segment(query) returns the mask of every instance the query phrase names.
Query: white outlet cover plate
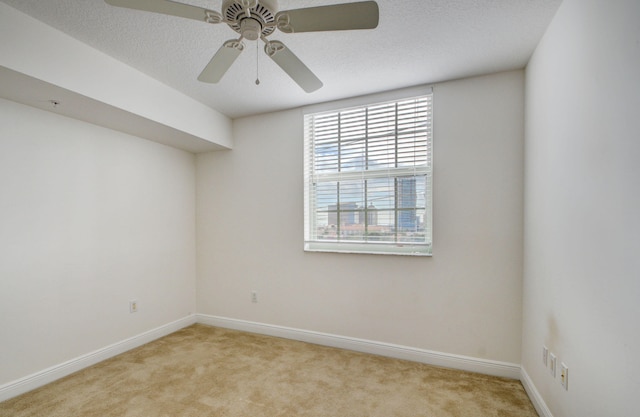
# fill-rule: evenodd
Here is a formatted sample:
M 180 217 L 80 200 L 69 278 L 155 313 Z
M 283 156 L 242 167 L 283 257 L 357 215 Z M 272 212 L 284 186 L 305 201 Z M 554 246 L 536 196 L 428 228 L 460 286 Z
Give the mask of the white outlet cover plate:
M 566 389 L 564 390 L 568 390 L 568 367 L 565 363 L 561 363 L 561 385 Z

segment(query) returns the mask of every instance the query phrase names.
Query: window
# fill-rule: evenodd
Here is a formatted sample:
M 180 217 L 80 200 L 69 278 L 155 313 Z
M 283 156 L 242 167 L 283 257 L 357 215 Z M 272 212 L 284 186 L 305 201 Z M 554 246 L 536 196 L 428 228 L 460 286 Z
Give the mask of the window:
M 431 214 L 432 186 L 432 93 L 418 97 L 329 111 L 305 114 L 305 127 L 304 177 L 305 183 L 305 251 L 317 251 L 421 255 L 430 255 L 432 242 L 432 218 Z

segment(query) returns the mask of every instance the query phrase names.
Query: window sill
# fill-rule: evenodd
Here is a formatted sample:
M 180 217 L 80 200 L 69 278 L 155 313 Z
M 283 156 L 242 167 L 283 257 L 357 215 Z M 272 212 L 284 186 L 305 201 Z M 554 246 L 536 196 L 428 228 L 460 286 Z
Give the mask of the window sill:
M 432 257 L 432 250 L 431 245 L 425 245 L 407 244 L 401 245 L 379 244 L 338 243 L 336 242 L 306 242 L 304 246 L 304 252 L 310 252 L 333 253 L 360 254 L 377 255 L 392 255 L 407 256 Z

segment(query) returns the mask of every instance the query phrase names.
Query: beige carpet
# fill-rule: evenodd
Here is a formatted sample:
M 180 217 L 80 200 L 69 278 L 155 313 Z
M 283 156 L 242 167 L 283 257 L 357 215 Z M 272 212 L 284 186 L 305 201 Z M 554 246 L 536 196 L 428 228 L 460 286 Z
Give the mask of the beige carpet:
M 359 417 L 427 417 L 538 417 L 519 381 L 439 368 L 416 363 L 330 348 L 282 339 L 199 325 L 195 325 L 118 356 L 36 390 L 0 404 L 0 416 L 22 417 L 31 416 L 64 417 L 82 416 L 181 417 L 218 416 L 239 417 L 316 416 Z

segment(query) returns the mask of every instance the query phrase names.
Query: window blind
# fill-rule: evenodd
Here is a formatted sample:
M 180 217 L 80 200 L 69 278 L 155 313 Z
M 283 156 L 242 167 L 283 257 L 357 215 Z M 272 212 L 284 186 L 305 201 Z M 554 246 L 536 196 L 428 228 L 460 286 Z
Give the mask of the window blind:
M 417 97 L 338 110 L 315 113 L 305 115 L 304 177 L 305 187 L 305 250 L 322 251 L 431 255 L 432 218 L 431 213 L 432 189 L 432 94 Z

